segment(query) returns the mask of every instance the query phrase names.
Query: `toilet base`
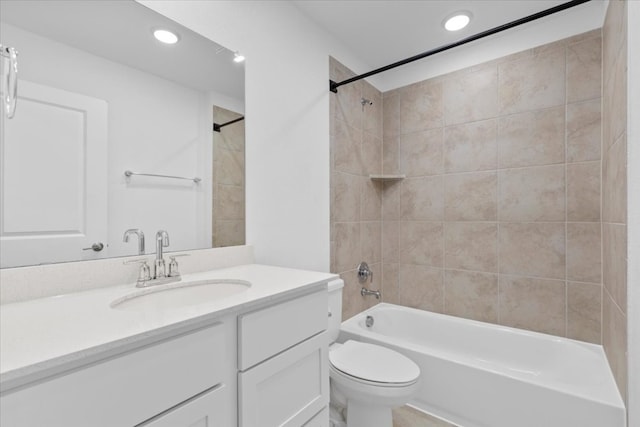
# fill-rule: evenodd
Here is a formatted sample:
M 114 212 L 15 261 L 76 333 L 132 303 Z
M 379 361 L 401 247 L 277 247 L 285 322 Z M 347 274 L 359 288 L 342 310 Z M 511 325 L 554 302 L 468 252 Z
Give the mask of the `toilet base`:
M 347 406 L 347 427 L 392 427 L 392 410 L 390 407 L 367 404 L 352 400 L 349 400 Z

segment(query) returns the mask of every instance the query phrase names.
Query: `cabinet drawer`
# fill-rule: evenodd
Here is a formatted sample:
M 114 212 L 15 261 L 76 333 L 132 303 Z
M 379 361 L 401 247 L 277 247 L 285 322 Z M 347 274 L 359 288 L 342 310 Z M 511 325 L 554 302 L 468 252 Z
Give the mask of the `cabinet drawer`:
M 138 424 L 210 388 L 220 382 L 224 374 L 223 370 L 229 368 L 229 358 L 223 350 L 232 338 L 227 336 L 225 324 L 219 323 L 212 326 L 149 346 L 20 390 L 3 395 L 1 399 L 0 424 L 13 427 L 30 426 L 64 427 L 87 426 L 97 427 L 130 426 Z
M 239 373 L 239 427 L 300 427 L 329 404 L 328 348 L 325 334 L 320 334 L 245 372 Z
M 306 423 L 305 423 L 303 427 L 324 427 L 328 426 L 330 421 L 329 418 L 329 409 L 330 408 L 326 407 L 317 414 L 310 420 Z
M 322 331 L 327 328 L 328 296 L 326 291 L 320 291 L 260 310 L 239 316 L 238 323 L 238 362 L 239 370 L 243 371 L 272 356 L 289 348 Z
M 228 391 L 224 385 L 219 385 L 213 389 L 205 392 L 150 420 L 135 427 L 227 427 L 231 424 L 227 416 L 229 409 L 229 395 Z

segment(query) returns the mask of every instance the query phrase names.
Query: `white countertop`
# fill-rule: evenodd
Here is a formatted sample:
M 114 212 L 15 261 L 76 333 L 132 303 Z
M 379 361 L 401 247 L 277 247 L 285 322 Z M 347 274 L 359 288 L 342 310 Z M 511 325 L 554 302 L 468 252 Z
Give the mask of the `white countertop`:
M 34 381 L 126 351 L 214 321 L 224 315 L 229 313 L 248 310 L 264 302 L 313 291 L 339 276 L 332 274 L 252 264 L 184 275 L 181 282 L 210 279 L 234 279 L 248 281 L 253 285 L 244 292 L 218 299 L 203 301 L 195 305 L 181 306 L 162 311 L 147 307 L 143 310 L 127 310 L 110 308 L 111 302 L 138 290 L 134 284 L 122 285 L 4 305 L 0 306 L 0 390 L 4 391 Z

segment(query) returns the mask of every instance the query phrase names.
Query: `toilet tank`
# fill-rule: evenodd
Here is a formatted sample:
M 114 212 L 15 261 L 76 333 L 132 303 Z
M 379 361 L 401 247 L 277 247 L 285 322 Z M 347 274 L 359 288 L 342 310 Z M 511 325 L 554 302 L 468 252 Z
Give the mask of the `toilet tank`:
M 328 308 L 329 312 L 328 323 L 328 327 L 327 331 L 330 344 L 336 341 L 339 334 L 342 320 L 342 292 L 344 284 L 343 279 L 337 279 L 328 283 Z

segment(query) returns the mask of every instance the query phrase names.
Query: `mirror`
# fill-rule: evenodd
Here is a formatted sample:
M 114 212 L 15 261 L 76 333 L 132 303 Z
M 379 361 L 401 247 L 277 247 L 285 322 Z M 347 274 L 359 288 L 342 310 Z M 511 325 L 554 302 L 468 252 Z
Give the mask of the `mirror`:
M 127 229 L 140 229 L 145 235 L 146 254 L 155 253 L 155 232 L 166 229 L 170 238 L 167 252 L 244 244 L 244 120 L 236 121 L 214 132 L 212 123 L 225 124 L 244 115 L 244 64 L 234 62 L 234 53 L 132 0 L 118 1 L 1 1 L 0 6 L 1 28 L 0 43 L 18 51 L 18 99 L 14 118 L 2 117 L 0 136 L 0 267 L 9 267 L 133 255 L 139 252 L 138 238 L 131 234 L 127 243 L 122 238 Z M 164 44 L 155 39 L 152 33 L 160 28 L 177 34 L 178 43 Z M 7 91 L 8 62 L 2 59 L 3 97 Z

